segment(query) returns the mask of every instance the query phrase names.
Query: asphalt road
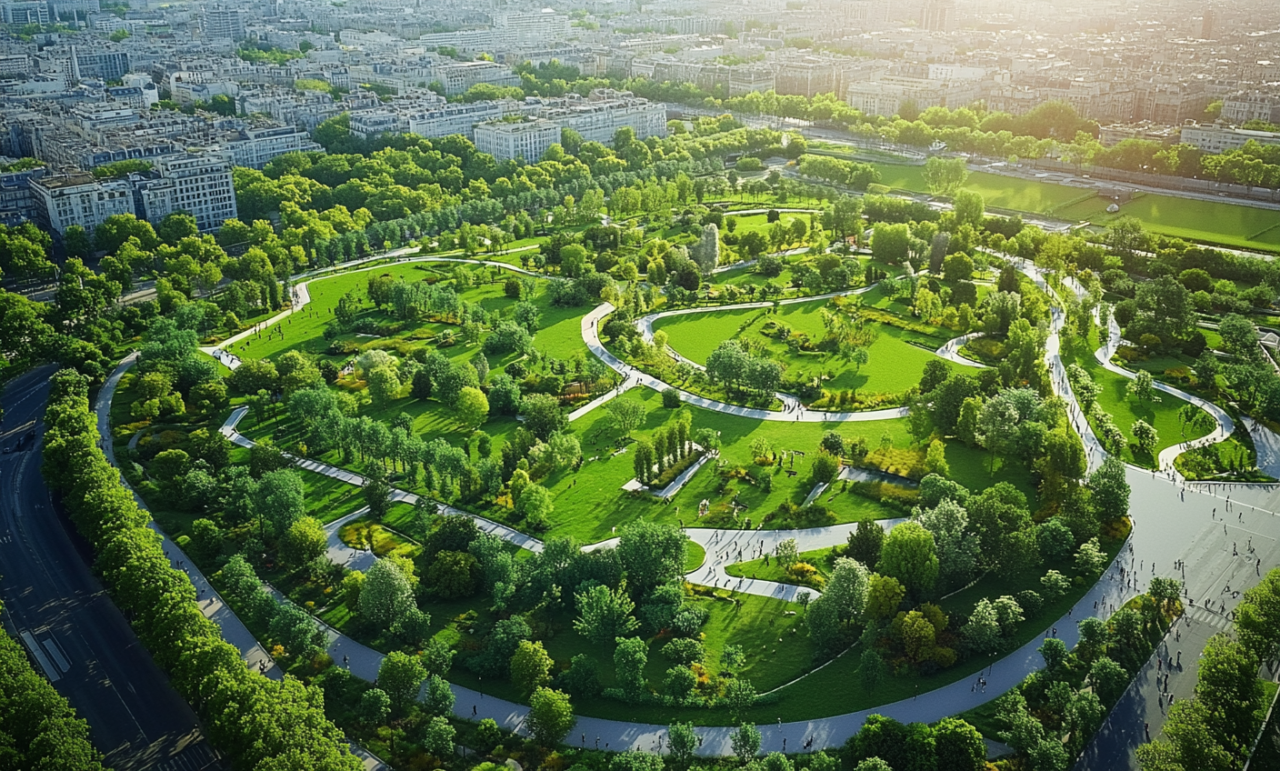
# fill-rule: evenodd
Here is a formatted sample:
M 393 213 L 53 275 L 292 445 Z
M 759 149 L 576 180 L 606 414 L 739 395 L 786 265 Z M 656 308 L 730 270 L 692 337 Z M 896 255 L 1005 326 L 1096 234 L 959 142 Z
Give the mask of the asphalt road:
M 42 417 L 53 367 L 45 367 L 20 376 L 8 385 L 2 397 L 5 414 L 0 426 L 0 447 L 10 451 L 0 455 L 0 597 L 5 602 L 4 624 L 34 656 L 36 664 L 89 724 L 93 741 L 116 771 L 212 771 L 222 766 L 205 739 L 191 708 L 172 688 L 87 565 L 89 547 L 57 513 L 40 472 Z M 13 451 L 18 439 L 33 430 L 35 434 L 20 451 Z

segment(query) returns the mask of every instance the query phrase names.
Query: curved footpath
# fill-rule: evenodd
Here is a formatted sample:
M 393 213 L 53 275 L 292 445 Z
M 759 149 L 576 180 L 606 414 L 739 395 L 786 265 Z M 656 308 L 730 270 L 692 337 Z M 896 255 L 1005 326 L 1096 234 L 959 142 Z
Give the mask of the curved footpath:
M 266 676 L 277 680 L 283 678 L 283 673 L 274 660 L 220 596 L 200 570 L 192 563 L 184 552 L 150 519 L 147 525 L 160 536 L 164 553 L 176 567 L 180 565 L 197 591 L 197 603 L 205 617 L 217 624 L 223 638 L 237 649 L 248 668 L 257 668 Z M 111 403 L 122 376 L 136 362 L 138 354 L 134 353 L 124 359 L 111 374 L 98 393 L 94 407 L 103 451 L 110 463 L 118 468 L 110 426 L 110 413 Z M 350 743 L 352 754 L 359 758 L 366 771 L 391 771 L 382 761 L 358 745 Z M 121 473 L 119 482 L 133 497 L 140 508 L 149 514 L 149 508 Z
M 1275 565 L 1280 554 L 1280 516 L 1280 486 L 1239 484 L 1190 487 L 1130 466 L 1125 471 L 1132 490 L 1130 513 L 1135 526 L 1127 548 L 1088 593 L 1063 617 L 1046 626 L 1045 636 L 1053 631 L 1071 647 L 1078 640 L 1076 622 L 1093 614 L 1105 618 L 1127 599 L 1145 590 L 1148 577 L 1157 575 L 1180 578 L 1196 607 L 1180 625 L 1227 623 L 1201 610 L 1207 598 L 1226 611 L 1236 604 L 1236 596 L 1223 590 L 1228 583 L 1237 592 L 1256 584 L 1262 563 Z M 992 664 L 986 678 L 991 691 L 982 693 L 960 681 L 915 698 L 862 711 L 807 721 L 761 725 L 764 752 L 780 750 L 786 737 L 795 745 L 811 737 L 817 747 L 834 747 L 855 733 L 869 714 L 883 714 L 902 721 L 932 722 L 991 701 L 1043 666 L 1036 639 Z M 1081 768 L 1132 767 L 1132 749 L 1143 740 L 1140 723 L 1148 722 L 1155 737 L 1164 719 L 1150 708 L 1155 676 L 1148 665 L 1133 684 L 1087 749 Z M 593 718 L 580 718 L 567 740 L 598 741 L 612 749 L 655 749 L 665 727 Z M 1074 423 L 1084 436 L 1092 469 L 1105 457 L 1069 389 L 1058 350 L 1062 313 L 1055 308 L 1045 358 L 1053 374 L 1055 390 L 1066 399 Z M 489 717 L 510 728 L 521 728 L 528 707 L 485 696 L 455 685 L 455 712 L 462 717 Z M 375 677 L 381 654 L 339 635 L 329 649 L 338 661 L 349 655 L 352 672 L 369 679 Z M 593 331 L 599 319 L 613 309 L 605 303 L 583 320 L 583 334 L 599 357 L 624 374 L 631 370 L 602 348 Z M 730 755 L 729 727 L 699 727 L 702 755 Z M 111 396 L 122 372 L 133 362 L 127 359 L 112 375 L 98 400 L 99 423 L 110 448 L 107 422 Z M 719 411 L 762 419 L 779 419 L 773 414 L 722 405 Z M 1120 582 L 1117 569 L 1127 559 L 1137 583 Z M 1171 567 L 1179 559 L 1193 566 L 1192 572 L 1174 572 Z M 1037 269 L 1023 265 L 1022 270 L 1048 288 Z M 710 553 L 729 545 L 699 540 Z M 666 385 L 650 377 L 641 383 L 660 390 Z M 1167 656 L 1181 649 L 1170 640 L 1166 640 Z M 234 630 L 237 622 L 222 626 Z
M 787 407 L 781 411 L 762 410 L 733 405 L 699 396 L 677 388 L 622 361 L 607 350 L 600 341 L 597 330 L 599 321 L 614 310 L 614 306 L 605 302 L 584 316 L 581 323 L 582 335 L 590 350 L 607 365 L 623 376 L 623 384 L 618 388 L 624 391 L 639 384 L 660 392 L 668 388 L 674 388 L 682 401 L 706 409 L 749 419 L 783 422 L 865 422 L 903 417 L 908 414 L 908 408 L 903 407 L 861 412 L 826 412 L 807 409 L 792 395 L 780 393 L 776 395 Z M 821 298 L 804 298 L 805 301 Z M 578 416 L 576 411 L 570 418 Z M 757 304 L 743 304 L 749 307 Z
M 311 301 L 309 285 L 314 282 L 343 275 L 371 271 L 400 264 L 438 262 L 495 267 L 537 278 L 547 278 L 544 275 L 502 262 L 462 258 L 426 256 L 400 259 L 402 255 L 411 253 L 416 247 L 408 247 L 392 252 L 302 274 L 297 277 L 309 279 L 293 286 L 291 306 L 274 316 L 230 337 L 214 346 L 200 347 L 201 351 L 213 357 L 230 369 L 234 369 L 239 366 L 241 360 L 230 351 L 231 346 L 276 324 L 306 307 Z M 351 271 L 352 266 L 373 262 L 380 262 L 390 257 L 394 262 L 363 267 Z M 499 254 L 512 254 L 538 248 L 530 246 L 499 252 Z

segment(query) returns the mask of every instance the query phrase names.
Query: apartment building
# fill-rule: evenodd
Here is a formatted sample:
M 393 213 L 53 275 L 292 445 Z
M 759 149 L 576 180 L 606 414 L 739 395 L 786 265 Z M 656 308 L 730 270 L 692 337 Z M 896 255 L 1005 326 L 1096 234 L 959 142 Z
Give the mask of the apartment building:
M 86 172 L 46 177 L 29 180 L 30 188 L 36 200 L 37 223 L 42 227 L 60 235 L 73 225 L 78 225 L 90 232 L 109 217 L 118 214 L 131 214 L 135 212 L 132 191 L 127 181 L 99 181 Z
M 537 162 L 551 145 L 561 141 L 561 126 L 546 119 L 531 118 L 520 121 L 502 121 L 483 123 L 475 127 L 475 145 L 479 151 L 490 154 L 500 161 L 522 158 L 530 162 Z
M 323 147 L 312 140 L 307 132 L 292 126 L 267 126 L 242 128 L 205 146 L 206 152 L 220 156 L 229 165 L 261 169 L 274 158 L 290 152 L 323 152 Z
M 798 95 L 810 98 L 822 93 L 839 93 L 841 85 L 841 72 L 835 60 L 828 58 L 808 56 L 802 58 L 790 59 L 780 62 L 775 73 L 775 91 L 782 95 Z
M 246 27 L 248 19 L 248 11 L 241 8 L 212 8 L 205 11 L 202 21 L 202 30 L 206 38 L 228 38 L 234 41 L 244 40 L 247 36 Z
M 1280 123 L 1280 92 L 1272 93 L 1256 91 L 1238 92 L 1224 98 L 1221 116 L 1223 121 L 1234 124 L 1241 124 L 1251 120 L 1258 120 L 1274 123 Z
M 467 62 L 448 62 L 437 64 L 430 69 L 429 80 L 439 81 L 448 95 L 462 94 L 472 86 L 482 83 L 503 87 L 520 85 L 520 79 L 511 68 L 493 62 L 483 61 L 469 61 Z
M 8 2 L 0 4 L 0 18 L 5 24 L 24 25 L 32 24 L 49 25 L 51 21 L 48 4 L 40 0 Z
M 230 164 L 215 154 L 178 154 L 155 160 L 152 174 L 157 176 L 132 181 L 137 217 L 154 223 L 173 212 L 184 211 L 194 216 L 198 227 L 202 232 L 216 230 L 227 220 L 238 216 Z
M 981 92 L 977 81 L 961 80 L 942 81 L 896 76 L 888 76 L 876 81 L 855 83 L 849 87 L 846 93 L 846 101 L 853 107 L 868 115 L 892 116 L 900 113 L 904 105 L 910 104 L 922 111 L 933 106 L 956 108 L 970 104 L 978 99 Z
M 520 105 L 512 99 L 469 103 L 447 103 L 434 108 L 408 114 L 406 130 L 410 133 L 429 138 L 435 138 L 458 134 L 464 135 L 470 140 L 475 141 L 475 126 L 479 123 L 501 119 L 520 112 Z
M 527 112 L 539 118 L 551 121 L 565 128 L 570 128 L 579 133 L 585 141 L 595 141 L 610 145 L 617 130 L 624 127 L 632 128 L 637 138 L 642 140 L 652 136 L 663 137 L 667 135 L 665 105 L 634 96 L 631 92 L 608 89 L 595 89 L 585 98 L 576 95 L 553 99 L 530 98 L 526 100 Z
M 1180 141 L 1185 144 L 1190 144 L 1207 153 L 1220 153 L 1242 147 L 1250 140 L 1263 145 L 1280 145 L 1280 133 L 1249 130 L 1223 124 L 1203 124 L 1189 123 L 1181 128 Z

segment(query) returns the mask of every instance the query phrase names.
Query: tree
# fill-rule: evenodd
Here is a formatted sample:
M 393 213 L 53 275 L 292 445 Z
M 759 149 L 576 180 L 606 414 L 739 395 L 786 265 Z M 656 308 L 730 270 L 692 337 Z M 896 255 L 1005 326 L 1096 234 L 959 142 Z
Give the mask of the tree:
M 1110 658 L 1104 656 L 1097 659 L 1090 668 L 1088 676 L 1088 682 L 1103 703 L 1109 705 L 1115 703 L 1129 686 L 1130 675 L 1118 664 Z
M 395 708 L 401 711 L 407 708 L 410 703 L 416 699 L 422 684 L 427 677 L 427 671 L 418 657 L 398 651 L 391 651 L 383 660 L 378 670 L 377 686 L 386 692 Z
M 1236 610 L 1237 618 L 1237 633 L 1242 645 L 1258 659 L 1264 661 L 1274 657 L 1280 642 L 1280 569 L 1273 569 L 1264 576 L 1258 585 L 1246 591 Z
M 627 526 L 622 530 L 616 551 L 625 571 L 633 596 L 644 596 L 653 588 L 678 578 L 683 572 L 687 537 L 677 527 L 641 520 Z
M 888 619 L 893 617 L 898 611 L 900 605 L 906 594 L 906 590 L 896 578 L 872 573 L 869 577 L 866 600 L 864 612 L 867 617 L 873 619 Z
M 861 761 L 854 767 L 853 771 L 895 771 L 886 761 L 878 757 L 871 757 Z
M 944 587 L 963 586 L 971 579 L 976 569 L 980 555 L 978 543 L 971 535 L 968 528 L 968 518 L 964 508 L 954 501 L 947 498 L 931 510 L 923 513 L 915 520 L 933 535 L 939 568 L 938 574 Z
M 529 394 L 522 399 L 520 407 L 525 418 L 524 425 L 538 440 L 547 441 L 553 433 L 563 430 L 567 422 L 558 400 L 554 397 L 546 394 Z M 623 399 L 615 399 L 608 404 L 623 401 Z
M 1135 421 L 1131 427 L 1135 442 L 1140 452 L 1148 454 L 1153 454 L 1155 447 L 1158 443 L 1159 439 L 1157 430 L 1144 420 L 1139 419 Z
M 999 650 L 1002 642 L 1001 637 L 1002 632 L 995 608 L 987 598 L 981 598 L 975 606 L 968 620 L 960 631 L 961 639 L 966 649 L 977 654 L 995 653 Z
M 284 535 L 296 520 L 305 514 L 305 505 L 304 488 L 300 475 L 292 469 L 281 469 L 264 474 L 258 485 L 258 494 L 255 507 L 259 515 L 269 522 L 274 533 Z
M 878 565 L 885 537 L 885 531 L 877 521 L 860 521 L 854 531 L 849 534 L 844 552 L 849 557 L 863 564 L 870 570 L 876 570 Z
M 408 575 L 395 560 L 387 559 L 379 559 L 367 572 L 359 594 L 360 610 L 372 624 L 379 628 L 389 628 L 400 619 L 416 608 L 413 591 L 413 583 Z
M 627 595 L 624 583 L 615 590 L 598 583 L 575 596 L 579 615 L 574 622 L 574 629 L 596 644 L 603 645 L 614 639 L 628 635 L 638 629 L 639 623 L 633 616 L 635 605 Z
M 950 717 L 942 719 L 934 728 L 933 735 L 936 748 L 937 768 L 951 771 L 982 771 L 986 766 L 986 746 L 982 735 L 976 728 L 960 718 Z
M 541 485 L 530 483 L 521 493 L 516 503 L 515 512 L 526 521 L 526 525 L 536 530 L 544 529 L 550 526 L 549 518 L 554 510 L 553 498 L 549 490 Z
M 677 769 L 687 768 L 691 764 L 700 743 L 700 738 L 691 723 L 682 723 L 676 722 L 668 725 L 667 736 L 668 755 Z
M 759 753 L 762 740 L 762 735 L 755 725 L 743 722 L 738 728 L 731 732 L 730 738 L 733 751 L 741 763 L 745 764 Z
M 454 753 L 454 743 L 456 731 L 446 718 L 442 716 L 436 716 L 431 719 L 427 725 L 424 733 L 422 746 L 430 754 L 440 759 L 451 757 Z
M 558 743 L 569 733 L 576 721 L 568 695 L 545 687 L 536 689 L 530 699 L 530 711 L 526 720 L 526 726 L 540 744 L 546 747 L 552 747 Z
M 427 583 L 435 595 L 446 600 L 471 596 L 475 590 L 475 574 L 478 570 L 476 558 L 470 553 L 445 550 L 438 553 L 426 572 Z
M 639 402 L 626 398 L 617 398 L 608 402 L 605 406 L 610 418 L 611 424 L 615 431 L 622 437 L 628 437 L 641 423 L 644 417 L 644 408 Z
M 852 626 L 861 620 L 866 605 L 868 580 L 868 572 L 864 565 L 844 557 L 837 559 L 830 578 L 822 595 L 811 603 L 806 613 L 806 618 L 812 639 L 820 649 L 829 650 L 839 646 Z
M 981 226 L 985 212 L 985 201 L 979 193 L 968 190 L 959 190 L 953 196 L 953 209 L 957 223 L 970 225 L 976 228 Z
M 1262 704 L 1262 687 L 1258 677 L 1259 663 L 1241 644 L 1221 633 L 1212 636 L 1205 647 L 1199 665 L 1199 678 L 1195 688 L 1196 698 L 1207 707 L 1211 716 L 1209 722 L 1220 743 L 1240 753 L 1246 752 L 1256 734 L 1259 722 L 1256 716 Z
M 1139 370 L 1135 378 L 1129 382 L 1126 388 L 1127 395 L 1136 398 L 1140 404 L 1161 401 L 1155 394 L 1154 382 L 1151 373 L 1146 370 Z
M 521 641 L 510 663 L 511 681 L 522 695 L 529 696 L 536 690 L 550 684 L 550 672 L 554 664 L 540 642 Z
M 1129 502 L 1130 488 L 1125 475 L 1125 468 L 1123 462 L 1114 456 L 1108 455 L 1104 460 L 1101 466 L 1090 475 L 1088 485 L 1091 491 L 1091 500 L 1095 511 L 1103 522 L 1111 523 L 1127 515 Z
M 647 692 L 644 670 L 647 660 L 647 645 L 644 640 L 634 637 L 615 639 L 616 647 L 614 653 L 615 675 L 624 695 L 628 700 L 637 701 Z
M 391 709 L 390 698 L 382 689 L 374 687 L 364 693 L 361 698 L 358 710 L 359 718 L 369 726 L 377 726 L 383 724 L 389 716 Z
M 281 546 L 288 562 L 296 567 L 303 566 L 325 553 L 327 541 L 327 535 L 319 521 L 309 516 L 305 516 L 296 520 L 288 529 Z
M 389 405 L 398 395 L 401 388 L 401 384 L 395 369 L 389 365 L 374 368 L 366 374 L 367 382 L 370 395 L 375 405 L 382 407 Z
M 930 193 L 941 195 L 950 195 L 956 192 L 965 182 L 968 176 L 967 165 L 964 158 L 952 158 L 948 159 L 937 156 L 932 156 L 926 162 L 921 174 Z
M 372 461 L 366 465 L 365 481 L 362 489 L 362 493 L 371 516 L 380 521 L 385 518 L 391 507 L 391 487 L 388 481 L 385 466 L 379 461 Z
M 428 677 L 422 701 L 423 705 L 428 713 L 439 716 L 446 716 L 450 714 L 453 708 L 455 698 L 449 683 L 438 674 L 433 674 Z M 424 653 L 421 657 L 429 672 L 432 668 L 427 657 Z
M 739 677 L 729 681 L 725 688 L 724 700 L 729 707 L 732 715 L 736 716 L 741 714 L 754 705 L 757 698 L 757 693 L 753 684 L 745 678 Z
M 885 539 L 878 567 L 879 573 L 897 578 L 909 591 L 918 594 L 931 591 L 938 576 L 939 564 L 933 535 L 917 522 L 905 522 L 891 529 Z
M 484 393 L 477 388 L 471 387 L 465 387 L 460 392 L 455 409 L 458 414 L 461 425 L 468 430 L 474 430 L 487 420 L 490 407 L 489 402 Z

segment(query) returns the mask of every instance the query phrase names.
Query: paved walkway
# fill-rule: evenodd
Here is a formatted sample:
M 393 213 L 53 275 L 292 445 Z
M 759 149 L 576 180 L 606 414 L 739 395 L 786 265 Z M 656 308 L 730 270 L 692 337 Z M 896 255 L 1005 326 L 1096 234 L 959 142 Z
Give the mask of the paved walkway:
M 324 526 L 326 537 L 326 558 L 331 562 L 351 570 L 368 571 L 378 559 L 371 550 L 353 548 L 345 543 L 339 536 L 339 532 L 345 525 L 368 515 L 370 510 L 367 505 Z
M 935 354 L 942 358 L 963 366 L 975 368 L 987 368 L 985 364 L 967 358 L 960 354 L 960 349 L 970 341 L 985 336 L 984 332 L 972 332 L 952 339 L 936 350 Z
M 239 367 L 240 359 L 229 351 L 231 346 L 276 324 L 306 307 L 310 302 L 309 284 L 323 279 L 389 267 L 388 263 L 353 269 L 351 267 L 392 258 L 395 264 L 438 262 L 495 267 L 533 277 L 546 278 L 544 275 L 502 262 L 453 257 L 426 256 L 396 259 L 413 251 L 418 247 L 406 247 L 392 252 L 297 275 L 294 279 L 309 278 L 293 286 L 290 307 L 255 325 L 226 339 L 214 346 L 201 347 L 200 350 L 212 356 L 230 369 Z M 511 254 L 538 248 L 534 246 L 527 246 L 501 252 L 497 254 Z
M 1265 425 L 1246 415 L 1242 415 L 1242 420 L 1255 445 L 1259 469 L 1270 476 L 1280 479 L 1280 436 L 1275 432 Z
M 785 422 L 865 422 L 904 417 L 909 413 L 906 407 L 859 412 L 827 412 L 807 409 L 792 395 L 780 393 L 776 395 L 785 404 L 782 411 L 763 410 L 733 405 L 699 396 L 677 388 L 622 361 L 608 351 L 599 340 L 597 329 L 599 321 L 615 309 L 606 301 L 583 317 L 581 324 L 583 338 L 590 350 L 610 367 L 624 376 L 623 391 L 638 384 L 660 392 L 673 387 L 682 401 L 702 408 L 749 419 Z M 771 306 L 770 302 L 762 304 L 750 303 L 713 309 Z M 849 293 L 845 292 L 797 300 L 808 301 Z M 689 312 L 704 312 L 708 309 L 688 309 Z
M 265 676 L 278 680 L 283 678 L 283 672 L 234 612 L 223 600 L 204 575 L 178 546 L 171 541 L 152 518 L 147 525 L 161 537 L 163 550 L 173 565 L 181 567 L 197 591 L 197 603 L 204 615 L 218 625 L 223 639 L 235 646 L 248 668 L 258 668 Z M 111 374 L 99 392 L 94 406 L 103 450 L 109 462 L 118 468 L 110 428 L 110 406 L 121 379 L 139 356 L 135 353 L 124 359 Z M 350 742 L 351 752 L 358 757 L 366 771 L 391 771 L 381 761 L 359 745 Z M 120 483 L 130 491 L 141 510 L 150 512 L 146 504 L 121 474 Z

